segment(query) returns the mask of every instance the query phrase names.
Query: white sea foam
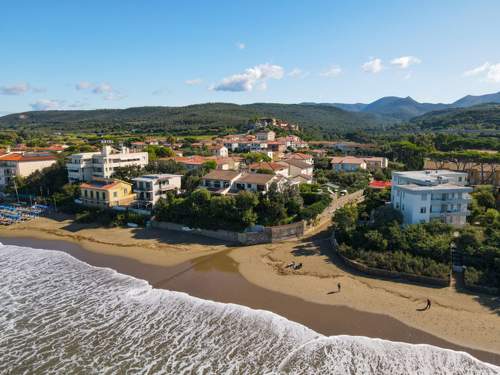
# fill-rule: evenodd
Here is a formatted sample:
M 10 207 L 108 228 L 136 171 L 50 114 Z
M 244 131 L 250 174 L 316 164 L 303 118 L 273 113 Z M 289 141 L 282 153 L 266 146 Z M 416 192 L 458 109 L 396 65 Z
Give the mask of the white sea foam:
M 100 374 L 131 373 L 146 374 L 241 374 L 273 374 L 277 373 L 304 374 L 330 373 L 383 374 L 499 374 L 500 369 L 477 360 L 465 353 L 450 351 L 426 345 L 414 345 L 350 336 L 325 337 L 305 327 L 270 312 L 251 309 L 243 306 L 207 301 L 181 293 L 154 289 L 145 281 L 117 273 L 113 270 L 89 266 L 62 252 L 31 249 L 23 247 L 0 245 L 0 373 L 18 374 L 69 373 Z

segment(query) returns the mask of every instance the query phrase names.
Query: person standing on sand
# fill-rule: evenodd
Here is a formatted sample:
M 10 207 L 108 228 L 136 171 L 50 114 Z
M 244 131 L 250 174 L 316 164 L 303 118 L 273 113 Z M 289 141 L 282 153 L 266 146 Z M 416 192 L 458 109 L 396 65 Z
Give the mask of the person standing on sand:
M 341 284 L 340 281 L 337 285 L 338 289 L 338 293 L 342 292 L 341 291 Z
M 425 308 L 425 310 L 429 310 L 431 307 L 431 300 L 429 299 L 427 299 L 427 304 Z

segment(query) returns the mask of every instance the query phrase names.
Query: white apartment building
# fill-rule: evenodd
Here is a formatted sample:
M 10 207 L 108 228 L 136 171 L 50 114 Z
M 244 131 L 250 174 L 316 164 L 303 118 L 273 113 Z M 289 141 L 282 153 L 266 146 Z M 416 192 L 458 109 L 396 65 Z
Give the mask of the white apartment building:
M 148 163 L 148 152 L 131 152 L 127 147 L 122 147 L 120 151 L 116 151 L 110 146 L 107 145 L 102 148 L 101 152 L 81 153 L 71 155 L 67 164 L 68 174 L 69 181 L 73 183 L 78 182 L 88 182 L 95 178 L 103 178 L 107 179 L 111 178 L 114 172 L 115 168 L 131 166 L 145 167 Z
M 137 199 L 144 207 L 152 207 L 157 203 L 160 198 L 166 198 L 167 192 L 179 190 L 181 189 L 181 181 L 182 175 L 170 174 L 151 174 L 132 179 L 134 183 L 134 191 L 137 195 Z
M 402 212 L 405 224 L 422 223 L 437 219 L 451 225 L 460 226 L 466 224 L 466 218 L 469 214 L 468 205 L 471 199 L 469 194 L 474 189 L 466 186 L 467 180 L 467 173 L 456 172 L 445 170 L 427 170 L 423 171 L 393 172 L 392 177 L 391 203 L 394 208 Z
M 36 171 L 40 171 L 57 163 L 57 158 L 53 155 L 49 154 L 29 153 L 9 153 L 0 156 L 0 190 L 11 184 L 12 180 L 16 177 L 27 177 Z

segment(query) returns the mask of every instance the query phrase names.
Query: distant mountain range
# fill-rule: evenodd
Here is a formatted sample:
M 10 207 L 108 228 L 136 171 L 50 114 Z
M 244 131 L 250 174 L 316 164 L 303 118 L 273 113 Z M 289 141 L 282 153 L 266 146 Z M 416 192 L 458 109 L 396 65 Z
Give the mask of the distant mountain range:
M 314 104 L 319 105 L 336 107 L 347 111 L 368 113 L 380 116 L 387 120 L 402 121 L 406 121 L 429 112 L 453 108 L 463 108 L 477 105 L 493 103 L 500 104 L 500 92 L 496 93 L 476 96 L 468 95 L 450 104 L 436 103 L 421 103 L 408 96 L 407 98 L 390 96 L 381 98 L 369 104 L 361 103 L 348 104 L 344 103 L 303 103 L 310 105 Z
M 358 130 L 381 131 L 397 128 L 402 131 L 436 130 L 449 132 L 458 131 L 482 131 L 486 130 L 496 132 L 500 129 L 500 93 L 481 96 L 467 96 L 450 104 L 419 103 L 410 97 L 385 97 L 368 104 L 318 103 L 287 104 L 269 103 L 258 103 L 243 105 L 224 103 L 209 103 L 178 107 L 138 107 L 123 109 L 33 111 L 7 115 L 0 118 L 0 130 L 14 130 L 30 132 L 38 131 L 49 132 L 77 132 L 114 133 L 124 132 L 149 133 L 168 132 L 179 135 L 214 134 L 244 130 L 248 121 L 257 117 L 274 117 L 298 124 L 312 138 L 334 138 L 340 135 Z

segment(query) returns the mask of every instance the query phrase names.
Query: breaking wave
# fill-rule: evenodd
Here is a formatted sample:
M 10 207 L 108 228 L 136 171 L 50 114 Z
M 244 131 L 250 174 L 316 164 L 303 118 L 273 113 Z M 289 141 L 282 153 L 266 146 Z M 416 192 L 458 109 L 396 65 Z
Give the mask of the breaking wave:
M 304 326 L 267 311 L 255 310 L 240 305 L 219 303 L 192 297 L 184 293 L 154 289 L 145 281 L 121 274 L 111 269 L 90 266 L 62 252 L 0 245 L 0 373 L 17 374 L 68 373 L 101 374 L 213 374 L 322 374 L 500 374 L 499 368 L 480 361 L 465 353 L 442 349 L 428 345 L 413 345 L 363 337 L 343 336 L 325 337 Z

